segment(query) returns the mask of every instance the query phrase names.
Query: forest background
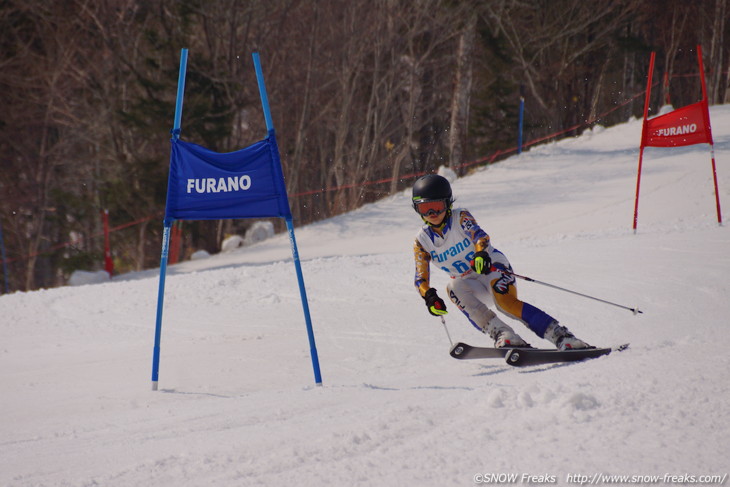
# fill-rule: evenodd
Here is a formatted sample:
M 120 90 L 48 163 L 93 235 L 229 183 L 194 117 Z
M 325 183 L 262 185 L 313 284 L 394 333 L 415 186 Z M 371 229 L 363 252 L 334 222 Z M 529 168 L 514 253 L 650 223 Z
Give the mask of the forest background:
M 710 105 L 730 102 L 730 39 L 727 0 L 616 0 L 596 2 L 563 0 L 1 0 L 0 5 L 0 228 L 5 245 L 3 293 L 63 285 L 74 270 L 103 268 L 102 210 L 109 212 L 116 273 L 158 266 L 180 48 L 190 48 L 181 137 L 219 152 L 235 151 L 265 137 L 266 132 L 250 53 L 260 52 L 292 210 L 297 226 L 351 210 L 410 186 L 415 176 L 445 164 L 461 174 L 478 164 L 492 163 L 516 150 L 520 96 L 524 98 L 524 141 L 546 140 L 547 136 L 574 136 L 595 124 L 609 126 L 642 114 L 650 53 L 657 51 L 652 110 L 667 102 L 679 107 L 702 99 L 695 46 L 702 45 Z M 217 253 L 225 236 L 245 233 L 251 220 L 184 222 L 182 255 L 201 249 Z

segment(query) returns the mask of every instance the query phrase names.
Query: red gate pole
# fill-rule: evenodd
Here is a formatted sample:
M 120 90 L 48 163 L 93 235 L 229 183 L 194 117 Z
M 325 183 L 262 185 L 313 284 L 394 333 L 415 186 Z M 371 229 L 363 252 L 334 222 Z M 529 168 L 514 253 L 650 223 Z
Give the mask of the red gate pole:
M 721 206 L 720 205 L 718 185 L 716 166 L 715 158 L 714 143 L 712 136 L 707 97 L 705 77 L 702 55 L 701 45 L 697 45 L 698 64 L 700 73 L 703 98 L 703 104 L 705 121 L 710 141 L 711 153 L 711 160 L 716 204 L 716 208 L 718 224 L 722 226 Z
M 647 132 L 647 121 L 652 81 L 655 59 L 655 52 L 651 53 L 646 93 L 644 109 L 644 114 L 642 128 L 642 134 L 640 146 L 640 152 L 638 166 L 636 190 L 633 223 L 633 229 L 635 234 L 637 229 L 639 196 L 641 175 L 644 149 Z
M 713 176 L 715 193 L 716 205 L 717 216 L 718 224 L 722 227 L 722 219 L 720 202 L 719 197 L 718 184 L 716 167 L 714 151 L 714 144 L 711 144 L 711 157 Z

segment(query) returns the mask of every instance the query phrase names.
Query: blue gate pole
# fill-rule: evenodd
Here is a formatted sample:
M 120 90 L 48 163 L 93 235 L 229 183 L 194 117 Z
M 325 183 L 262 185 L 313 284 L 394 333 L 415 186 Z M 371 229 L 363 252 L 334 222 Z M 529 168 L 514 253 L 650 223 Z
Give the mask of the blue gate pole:
M 163 223 L 163 235 L 160 268 L 160 273 L 156 316 L 155 335 L 153 354 L 152 375 L 152 391 L 158 390 L 162 318 L 164 295 L 171 229 L 174 220 L 166 217 Z M 179 74 L 174 123 L 172 131 L 172 137 L 174 141 L 179 140 L 183 103 L 188 49 L 184 48 L 181 51 Z
M 306 325 L 310 348 L 310 353 L 315 379 L 316 386 L 322 386 L 322 381 L 317 350 L 314 335 L 305 287 L 294 231 L 293 218 L 292 220 L 287 196 L 284 194 L 286 201 L 288 216 L 285 218 L 290 240 L 303 309 Z M 275 143 L 275 134 L 259 56 L 259 53 L 252 53 L 253 59 L 268 133 L 270 137 L 273 137 Z M 281 173 L 281 165 L 280 161 L 275 161 L 279 166 L 277 171 Z M 277 148 L 277 160 L 279 156 Z M 280 175 L 283 181 L 283 174 Z
M 518 137 L 517 154 L 521 154 L 522 150 L 523 129 L 524 109 L 524 98 L 525 86 L 521 84 L 520 89 L 519 116 L 518 129 Z
M 315 384 L 322 387 L 322 380 L 318 356 L 311 319 L 307 296 L 295 237 L 293 221 L 291 217 L 287 217 L 286 222 L 287 228 L 289 235 L 296 272 L 304 314 L 310 349 L 310 353 L 315 379 Z

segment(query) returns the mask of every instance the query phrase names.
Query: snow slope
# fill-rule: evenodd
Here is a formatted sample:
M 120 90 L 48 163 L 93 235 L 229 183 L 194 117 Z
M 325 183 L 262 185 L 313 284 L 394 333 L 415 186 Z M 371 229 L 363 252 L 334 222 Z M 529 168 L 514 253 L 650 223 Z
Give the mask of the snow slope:
M 158 272 L 126 276 L 110 283 L 0 296 L 0 486 L 206 486 L 210 485 L 395 486 L 473 486 L 500 474 L 518 474 L 516 484 L 568 484 L 579 475 L 657 475 L 664 484 L 664 475 L 727 475 L 730 446 L 730 327 L 730 233 L 716 222 L 708 146 L 646 150 L 637 235 L 631 229 L 640 125 L 636 120 L 608 129 L 597 128 L 578 138 L 545 145 L 454 182 L 457 205 L 468 207 L 521 274 L 644 310 L 643 316 L 535 284 L 519 282 L 521 297 L 549 312 L 587 341 L 600 346 L 631 342 L 630 350 L 584 363 L 515 369 L 498 360 L 458 361 L 448 356 L 449 341 L 439 320 L 428 315 L 413 286 L 412 239 L 420 223 L 405 192 L 340 217 L 296 229 L 325 386 L 315 388 L 305 327 L 288 240 L 285 235 L 227 254 L 171 266 L 167 282 L 159 392 L 149 390 Z M 730 105 L 711 108 L 721 197 L 730 212 Z M 452 338 L 477 345 L 491 344 L 451 307 L 446 320 Z M 514 324 L 534 345 L 547 346 L 545 342 Z M 432 283 L 443 290 L 447 278 L 439 272 Z

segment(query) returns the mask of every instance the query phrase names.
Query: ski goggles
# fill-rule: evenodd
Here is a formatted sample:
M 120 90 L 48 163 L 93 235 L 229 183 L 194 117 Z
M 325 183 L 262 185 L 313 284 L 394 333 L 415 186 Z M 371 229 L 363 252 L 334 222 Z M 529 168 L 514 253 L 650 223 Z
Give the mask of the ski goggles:
M 443 213 L 447 210 L 447 205 L 445 200 L 437 200 L 435 201 L 429 201 L 416 203 L 415 206 L 416 211 L 422 216 L 437 216 Z

